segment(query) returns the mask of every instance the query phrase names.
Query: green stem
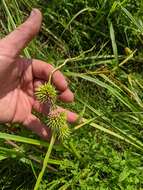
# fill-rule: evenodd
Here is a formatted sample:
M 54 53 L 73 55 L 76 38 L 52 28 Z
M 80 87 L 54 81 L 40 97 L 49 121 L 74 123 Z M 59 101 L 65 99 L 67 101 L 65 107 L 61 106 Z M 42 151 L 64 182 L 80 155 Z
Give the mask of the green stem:
M 53 71 L 49 76 L 49 78 L 48 83 L 51 84 L 52 77 Z
M 95 44 L 93 47 L 88 50 L 87 50 L 83 52 L 77 56 L 72 58 L 69 58 L 65 59 L 63 63 L 54 69 L 51 73 L 49 77 L 49 83 L 51 83 L 52 75 L 58 70 L 59 70 L 69 62 L 73 62 L 78 60 L 78 59 L 82 57 L 86 54 L 90 52 L 92 52 L 95 47 Z
M 43 162 L 43 166 L 41 172 L 40 172 L 37 180 L 35 185 L 34 190 L 38 190 L 43 176 L 45 172 L 45 170 L 47 166 L 50 155 L 55 141 L 56 139 L 56 135 L 54 132 L 51 138 L 50 144 L 47 152 Z

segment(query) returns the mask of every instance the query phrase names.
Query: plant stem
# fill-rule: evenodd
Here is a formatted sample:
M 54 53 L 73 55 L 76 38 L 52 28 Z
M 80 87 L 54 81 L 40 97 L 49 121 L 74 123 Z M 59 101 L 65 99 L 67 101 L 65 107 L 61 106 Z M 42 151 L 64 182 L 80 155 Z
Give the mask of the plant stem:
M 56 135 L 57 134 L 53 133 L 51 139 L 50 144 L 45 157 L 43 163 L 42 169 L 41 172 L 40 172 L 35 185 L 34 190 L 38 190 L 39 188 L 40 183 L 44 174 L 45 170 L 47 166 L 48 161 L 53 147 L 54 143 L 56 139 Z
M 86 54 L 93 51 L 95 47 L 95 44 L 93 47 L 83 52 L 77 56 L 72 58 L 69 58 L 65 59 L 63 63 L 54 69 L 51 73 L 49 77 L 49 81 L 47 82 L 51 83 L 52 75 L 58 70 L 59 70 L 69 62 L 73 62 L 76 61 L 82 57 Z

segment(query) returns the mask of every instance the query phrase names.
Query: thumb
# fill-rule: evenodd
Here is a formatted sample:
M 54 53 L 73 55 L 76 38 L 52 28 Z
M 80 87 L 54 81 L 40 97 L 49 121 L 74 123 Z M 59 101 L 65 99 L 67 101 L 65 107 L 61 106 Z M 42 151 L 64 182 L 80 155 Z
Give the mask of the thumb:
M 42 15 L 40 11 L 37 9 L 33 9 L 30 15 L 27 20 L 4 38 L 0 41 L 0 44 L 4 44 L 4 46 L 8 52 L 6 53 L 10 53 L 14 55 L 14 56 L 19 54 L 22 49 L 26 47 L 26 46 L 34 37 L 39 31 L 41 26 L 42 19 Z

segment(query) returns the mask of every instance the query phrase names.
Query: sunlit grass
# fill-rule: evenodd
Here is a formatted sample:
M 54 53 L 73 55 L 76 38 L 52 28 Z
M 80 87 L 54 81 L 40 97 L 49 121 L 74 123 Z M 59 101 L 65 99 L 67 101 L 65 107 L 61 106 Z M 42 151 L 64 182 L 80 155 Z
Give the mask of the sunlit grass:
M 40 8 L 43 14 L 43 21 L 42 28 L 38 36 L 24 51 L 24 56 L 38 58 L 59 67 L 69 79 L 70 86 L 75 93 L 75 103 L 68 105 L 62 105 L 77 112 L 85 118 L 83 124 L 74 126 L 73 134 L 69 141 L 54 146 L 54 150 L 51 158 L 49 162 L 50 171 L 46 174 L 40 189 L 91 189 L 120 189 L 137 190 L 142 188 L 143 175 L 142 170 L 143 134 L 142 126 L 143 124 L 143 87 L 142 68 L 143 57 L 142 46 L 143 18 L 141 13 L 143 5 L 139 0 L 133 2 L 129 0 L 117 1 L 111 0 L 85 1 L 81 0 L 69 1 L 48 1 L 8 0 L 2 0 L 1 5 L 2 17 L 0 21 L 3 31 L 1 36 L 3 36 L 15 28 L 29 13 L 33 6 Z M 8 188 L 15 189 L 32 189 L 35 183 L 37 175 L 41 167 L 43 159 L 45 155 L 45 149 L 49 144 L 39 139 L 34 135 L 29 132 L 22 130 L 16 124 L 16 133 L 13 132 L 14 126 L 9 127 L 1 126 L 0 141 L 0 155 L 1 165 L 5 164 L 0 170 L 0 175 L 6 176 L 7 174 L 3 167 L 8 168 L 10 177 L 8 185 L 3 177 L 0 183 L 0 187 L 4 189 Z M 27 168 L 29 173 L 33 176 L 31 182 L 28 186 L 24 180 L 19 186 L 18 179 L 18 173 L 21 172 L 20 176 L 25 175 L 24 171 L 19 171 L 18 167 L 14 170 L 16 174 L 17 184 L 12 181 L 13 169 L 9 166 L 13 161 Z M 129 53 L 125 52 L 127 46 L 130 51 Z M 48 174 L 48 181 L 45 179 Z

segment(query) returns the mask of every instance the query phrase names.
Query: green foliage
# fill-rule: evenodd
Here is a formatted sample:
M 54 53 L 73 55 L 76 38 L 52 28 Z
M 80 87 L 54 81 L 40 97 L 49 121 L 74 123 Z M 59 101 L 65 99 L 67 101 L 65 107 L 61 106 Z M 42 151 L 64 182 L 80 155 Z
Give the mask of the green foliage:
M 43 14 L 43 24 L 39 35 L 28 47 L 24 53 L 25 55 L 41 59 L 56 66 L 66 63 L 62 70 L 69 79 L 70 87 L 75 93 L 75 103 L 68 105 L 57 103 L 80 114 L 87 119 L 82 126 L 78 125 L 70 138 L 64 141 L 62 145 L 59 144 L 55 145 L 50 159 L 48 163 L 49 167 L 44 177 L 40 189 L 45 189 L 58 190 L 56 189 L 83 190 L 141 190 L 143 187 L 143 166 L 142 162 L 143 140 L 143 118 L 142 114 L 143 110 L 143 65 L 142 33 L 143 29 L 143 0 L 84 0 L 53 0 L 49 1 L 31 0 L 6 0 L 0 2 L 0 12 L 1 37 L 9 32 L 25 18 L 33 7 L 40 8 Z M 41 169 L 41 161 L 43 161 L 46 149 L 49 144 L 40 140 L 34 135 L 26 131 L 18 125 L 13 125 L 9 126 L 0 124 L 1 131 L 0 138 L 0 189 L 17 189 L 32 190 L 35 183 L 37 175 Z M 18 147 L 14 147 L 10 144 L 4 143 L 7 139 L 15 142 Z M 126 53 L 127 47 L 130 53 Z M 24 176 L 31 176 L 28 178 Z

